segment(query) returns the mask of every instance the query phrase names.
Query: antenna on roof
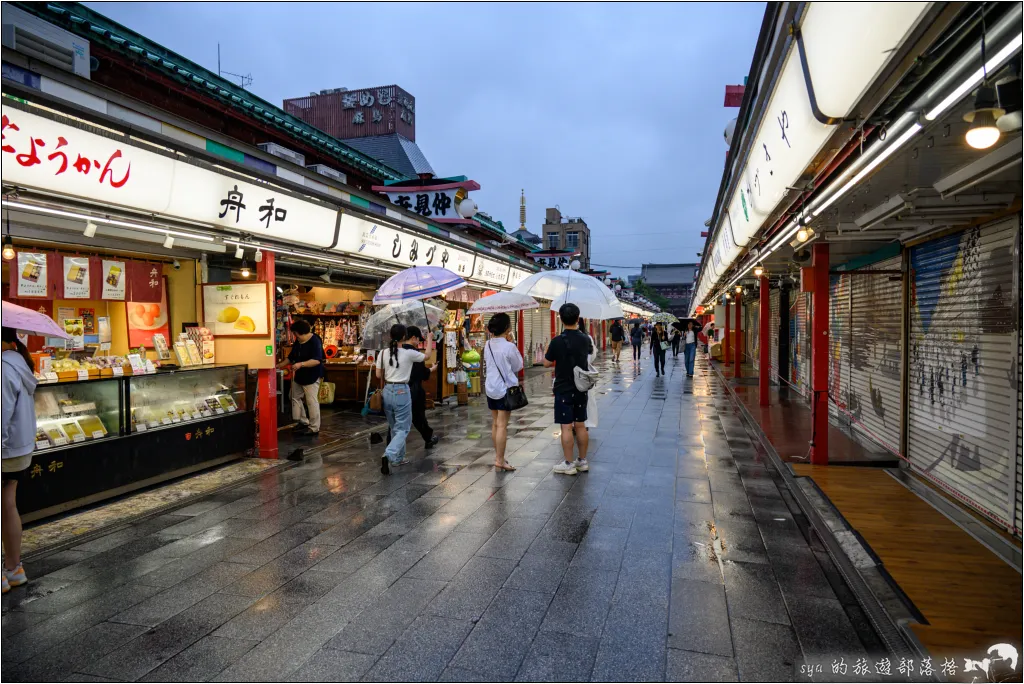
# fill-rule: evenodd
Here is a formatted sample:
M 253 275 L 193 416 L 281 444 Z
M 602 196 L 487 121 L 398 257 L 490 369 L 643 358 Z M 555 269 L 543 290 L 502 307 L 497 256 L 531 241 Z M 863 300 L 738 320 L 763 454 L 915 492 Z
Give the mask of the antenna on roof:
M 253 80 L 251 73 L 246 75 L 242 75 L 227 71 L 223 71 L 221 68 L 220 45 L 218 42 L 217 46 L 218 76 L 224 77 L 226 75 L 239 79 L 239 83 L 241 87 L 245 88 L 252 84 Z

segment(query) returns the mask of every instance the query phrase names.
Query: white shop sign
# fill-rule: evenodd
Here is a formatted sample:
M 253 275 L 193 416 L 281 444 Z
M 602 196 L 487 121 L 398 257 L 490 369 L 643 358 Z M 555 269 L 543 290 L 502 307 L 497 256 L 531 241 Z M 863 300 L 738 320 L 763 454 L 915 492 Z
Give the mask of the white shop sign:
M 511 268 L 507 284 L 507 287 L 513 288 L 517 285 L 531 273 L 529 272 L 515 267 Z
M 343 213 L 338 241 L 335 251 L 346 253 L 405 267 L 412 266 L 441 266 L 463 277 L 469 277 L 473 272 L 474 255 L 428 238 L 399 231 L 387 225 Z
M 492 285 L 506 285 L 509 276 L 510 266 L 478 255 L 477 257 L 473 274 L 473 278 L 479 281 Z
M 168 217 L 187 219 L 253 234 L 316 247 L 328 247 L 333 241 L 337 210 L 296 198 L 268 185 L 257 182 L 245 182 L 112 139 L 9 107 L 2 107 L 3 129 L 2 177 L 4 182 L 105 202 Z
M 761 121 L 746 164 L 739 177 L 738 187 L 722 217 L 712 254 L 713 275 L 706 271 L 701 279 L 713 277 L 712 284 L 730 267 L 742 248 L 748 244 L 816 156 L 837 127 L 817 122 L 811 109 L 798 49 L 794 41 Z M 823 113 L 842 118 L 849 113 L 926 10 L 930 3 L 811 3 L 801 26 L 816 95 Z M 853 28 L 872 26 L 868 33 Z

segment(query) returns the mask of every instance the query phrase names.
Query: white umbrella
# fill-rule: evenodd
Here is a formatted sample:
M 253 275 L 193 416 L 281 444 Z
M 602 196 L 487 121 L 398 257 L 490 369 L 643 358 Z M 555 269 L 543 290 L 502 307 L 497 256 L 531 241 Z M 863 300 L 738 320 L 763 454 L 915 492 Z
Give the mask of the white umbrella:
M 556 312 L 564 303 L 572 303 L 579 306 L 583 318 L 600 320 L 625 317 L 620 304 L 612 291 L 596 278 L 575 272 L 570 269 L 537 272 L 526 278 L 513 288 L 512 292 L 523 294 L 537 298 L 549 299 L 553 301 L 551 309 Z
M 469 309 L 467 313 L 476 314 L 508 312 L 522 310 L 539 308 L 540 304 L 530 296 L 515 292 L 508 292 L 504 291 L 478 299 Z

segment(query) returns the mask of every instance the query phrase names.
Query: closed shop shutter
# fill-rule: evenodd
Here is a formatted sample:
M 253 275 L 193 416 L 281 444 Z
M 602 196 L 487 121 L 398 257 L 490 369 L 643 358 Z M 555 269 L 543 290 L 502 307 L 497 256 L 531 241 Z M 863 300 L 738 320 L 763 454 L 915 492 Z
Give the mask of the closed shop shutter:
M 811 308 L 810 293 L 802 293 L 794 291 L 791 295 L 790 333 L 791 337 L 790 350 L 790 380 L 792 387 L 806 399 L 810 399 L 810 322 Z
M 1017 434 L 1016 457 L 1015 520 L 1015 528 L 1014 533 L 1017 538 L 1021 538 L 1024 527 L 1024 521 L 1022 521 L 1022 507 L 1024 507 L 1024 458 L 1024 392 L 1021 386 L 1021 370 L 1024 366 L 1024 348 L 1022 344 L 1023 338 L 1020 321 L 1018 318 L 1018 328 L 1017 332 L 1018 344 L 1018 358 L 1016 371 L 1014 376 L 1018 384 L 1017 393 Z M 1015 262 L 1020 263 L 1020 256 L 1019 251 Z M 1020 287 L 1019 276 L 1018 277 L 1018 288 Z
M 1020 228 L 1019 216 L 931 241 L 911 249 L 911 314 L 908 458 L 915 471 L 1001 525 L 1012 530 L 1014 483 L 1011 472 L 1015 461 L 1013 432 L 1019 420 L 1019 401 L 1013 361 L 1020 351 L 1014 335 L 1021 305 L 1018 289 L 1014 287 L 1014 247 Z
M 532 354 L 534 333 L 534 318 L 530 309 L 520 312 L 523 317 L 523 345 L 524 367 L 530 367 L 532 364 L 533 352 Z
M 829 331 L 829 369 L 828 390 L 830 415 L 842 425 L 848 422 L 846 413 L 848 389 L 848 371 L 843 371 L 848 367 L 850 315 L 850 276 L 846 274 L 830 276 L 829 306 L 830 310 Z
M 771 379 L 777 382 L 779 370 L 778 365 L 779 339 L 781 318 L 780 307 L 781 296 L 779 289 L 773 289 L 770 294 L 770 353 Z
M 902 349 L 901 332 L 902 300 L 902 277 L 897 274 L 863 273 L 854 272 L 843 276 L 849 282 L 850 324 L 843 344 L 845 352 L 843 362 L 844 400 L 854 432 L 864 435 L 896 455 L 900 455 Z M 900 271 L 902 262 L 900 255 L 870 265 L 867 270 Z

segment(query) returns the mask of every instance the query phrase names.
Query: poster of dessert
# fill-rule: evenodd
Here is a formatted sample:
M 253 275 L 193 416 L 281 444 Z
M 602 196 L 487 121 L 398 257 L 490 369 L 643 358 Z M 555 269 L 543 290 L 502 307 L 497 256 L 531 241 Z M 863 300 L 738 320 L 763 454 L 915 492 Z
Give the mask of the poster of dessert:
M 102 274 L 102 286 L 101 299 L 108 300 L 124 301 L 126 298 L 126 290 L 125 261 L 103 259 L 101 262 Z
M 65 299 L 91 299 L 91 294 L 89 271 L 89 257 L 63 256 L 63 290 Z
M 48 274 L 47 270 L 48 266 L 47 254 L 19 251 L 17 255 L 17 265 L 15 285 L 16 297 L 47 297 Z
M 167 288 L 165 283 L 165 287 L 161 288 L 161 302 L 126 302 L 129 348 L 154 348 L 153 334 L 162 334 L 166 340 L 170 338 L 169 313 L 167 301 Z
M 203 317 L 205 327 L 209 328 L 215 337 L 233 337 L 266 336 L 270 334 L 268 307 L 269 297 L 269 284 L 265 282 L 249 283 L 209 284 L 203 286 Z

